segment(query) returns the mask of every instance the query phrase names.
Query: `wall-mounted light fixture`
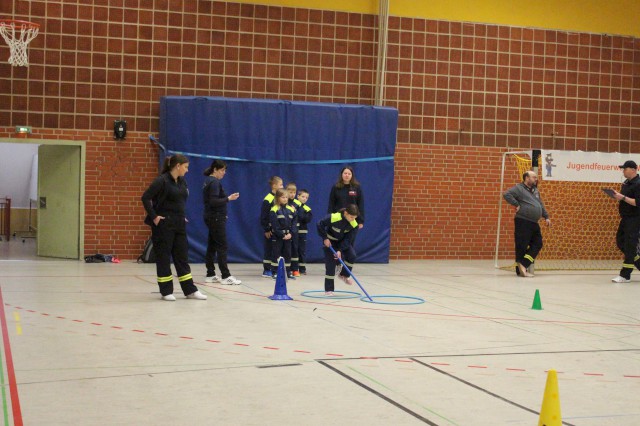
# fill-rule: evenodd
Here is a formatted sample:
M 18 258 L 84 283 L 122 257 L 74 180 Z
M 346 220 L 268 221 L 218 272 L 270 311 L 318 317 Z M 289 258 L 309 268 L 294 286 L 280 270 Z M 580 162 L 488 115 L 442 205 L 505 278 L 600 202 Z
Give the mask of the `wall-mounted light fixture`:
M 31 134 L 32 132 L 32 128 L 29 126 L 15 126 L 15 133 L 22 134 Z

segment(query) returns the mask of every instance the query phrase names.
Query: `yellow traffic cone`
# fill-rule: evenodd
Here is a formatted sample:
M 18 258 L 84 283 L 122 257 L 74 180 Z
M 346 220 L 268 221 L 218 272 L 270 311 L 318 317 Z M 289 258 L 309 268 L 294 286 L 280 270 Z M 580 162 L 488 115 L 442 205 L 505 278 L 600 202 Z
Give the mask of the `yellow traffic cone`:
M 561 426 L 562 424 L 560 403 L 557 376 L 557 372 L 554 370 L 549 370 L 540 414 L 538 426 Z

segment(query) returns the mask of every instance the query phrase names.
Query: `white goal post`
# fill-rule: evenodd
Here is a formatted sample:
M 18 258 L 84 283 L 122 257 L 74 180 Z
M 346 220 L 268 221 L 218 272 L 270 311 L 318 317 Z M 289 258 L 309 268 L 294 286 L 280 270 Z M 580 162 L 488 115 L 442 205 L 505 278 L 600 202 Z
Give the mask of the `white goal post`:
M 498 259 L 499 255 L 500 239 L 502 220 L 503 200 L 505 174 L 505 170 L 506 160 L 507 156 L 520 155 L 524 155 L 532 157 L 532 151 L 509 151 L 502 154 L 501 172 L 500 179 L 500 187 L 498 205 L 498 219 L 496 235 L 496 241 L 494 261 L 494 267 L 499 269 Z

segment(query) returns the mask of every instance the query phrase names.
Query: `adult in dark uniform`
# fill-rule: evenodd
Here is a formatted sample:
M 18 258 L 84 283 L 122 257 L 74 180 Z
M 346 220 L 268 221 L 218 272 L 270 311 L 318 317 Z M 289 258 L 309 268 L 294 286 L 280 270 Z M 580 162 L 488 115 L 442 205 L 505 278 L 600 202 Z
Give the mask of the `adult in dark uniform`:
M 165 158 L 162 173 L 150 185 L 142 196 L 142 202 L 147 214 L 145 221 L 151 228 L 153 247 L 156 257 L 157 280 L 162 298 L 166 301 L 176 301 L 173 291 L 173 278 L 171 270 L 171 259 L 173 259 L 180 285 L 185 296 L 190 299 L 206 300 L 207 296 L 199 292 L 193 281 L 188 259 L 188 244 L 186 232 L 186 225 L 185 206 L 188 195 L 188 189 L 184 176 L 188 172 L 189 164 L 188 158 L 179 154 Z
M 355 204 L 358 208 L 359 213 L 356 219 L 360 230 L 364 225 L 365 218 L 364 201 L 364 197 L 361 186 L 356 178 L 352 167 L 348 166 L 342 168 L 338 180 L 331 190 L 329 198 L 327 213 L 330 214 L 337 212 L 351 204 Z
M 333 295 L 334 287 L 334 278 L 336 270 L 336 257 L 330 249 L 331 246 L 335 250 L 338 258 L 342 259 L 347 266 L 352 270 L 354 265 L 356 254 L 352 244 L 359 229 L 356 219 L 359 213 L 357 206 L 354 204 L 350 204 L 345 208 L 338 212 L 327 215 L 317 223 L 317 231 L 323 241 L 323 246 L 325 261 L 325 281 L 324 279 L 325 293 L 330 296 Z M 349 285 L 353 284 L 350 274 L 345 268 L 341 268 L 339 278 Z
M 616 235 L 616 242 L 617 246 L 624 254 L 624 259 L 621 271 L 618 276 L 612 279 L 613 282 L 620 283 L 629 282 L 634 266 L 640 268 L 640 257 L 637 253 L 637 248 L 640 230 L 640 178 L 637 171 L 638 167 L 634 161 L 630 160 L 619 166 L 622 170 L 623 174 L 626 179 L 623 183 L 620 192 L 614 191 L 614 198 L 620 202 L 618 208 L 621 219 Z
M 208 238 L 205 262 L 207 272 L 205 282 L 210 283 L 219 283 L 225 285 L 236 285 L 241 284 L 240 280 L 231 275 L 227 262 L 227 252 L 228 248 L 226 228 L 228 202 L 239 199 L 239 193 L 233 193 L 227 196 L 221 183 L 226 173 L 227 167 L 225 162 L 216 158 L 204 172 L 205 178 L 203 186 L 204 220 L 208 230 Z M 216 254 L 221 276 L 216 275 L 215 266 Z

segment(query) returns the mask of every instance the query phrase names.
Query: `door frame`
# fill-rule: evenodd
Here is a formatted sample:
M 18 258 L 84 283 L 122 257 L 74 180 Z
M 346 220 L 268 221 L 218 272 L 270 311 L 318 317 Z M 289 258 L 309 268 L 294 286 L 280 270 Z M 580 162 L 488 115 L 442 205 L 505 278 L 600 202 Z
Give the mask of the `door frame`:
M 80 176 L 79 219 L 79 259 L 83 259 L 84 253 L 85 227 L 85 180 L 86 158 L 86 141 L 47 139 L 13 138 L 8 138 L 0 137 L 0 143 L 20 143 L 25 144 L 48 145 L 71 146 L 80 146 L 80 168 L 79 172 Z

